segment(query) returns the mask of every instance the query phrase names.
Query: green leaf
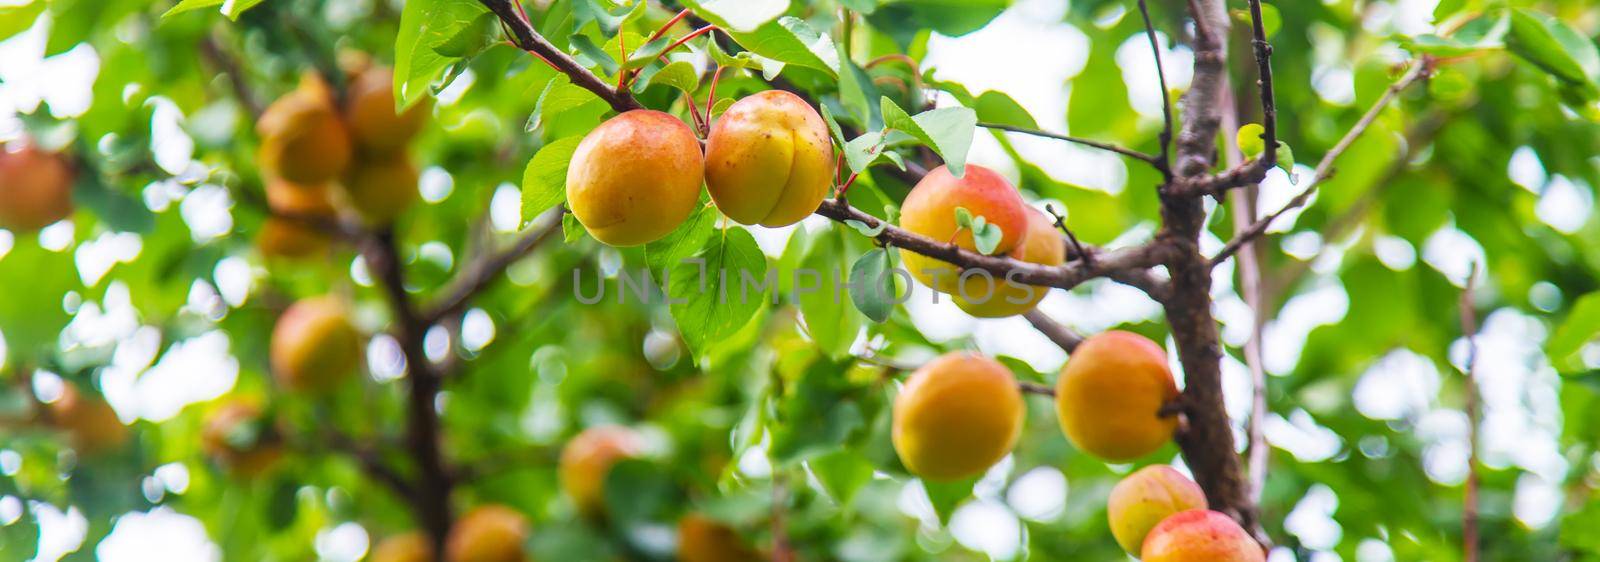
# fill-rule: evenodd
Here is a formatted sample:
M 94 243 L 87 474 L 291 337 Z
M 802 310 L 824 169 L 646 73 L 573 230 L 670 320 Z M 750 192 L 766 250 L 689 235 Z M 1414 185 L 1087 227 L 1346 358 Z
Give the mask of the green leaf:
M 1559 371 L 1569 372 L 1581 369 L 1582 365 L 1576 356 L 1581 348 L 1600 334 L 1600 292 L 1593 292 L 1578 298 L 1570 311 L 1557 327 L 1545 345 L 1547 354 Z
M 981 216 L 974 221 L 973 236 L 975 247 L 981 254 L 990 255 L 994 253 L 1003 237 L 1002 229 L 997 225 L 989 223 Z
M 614 36 L 626 22 L 643 15 L 647 0 L 635 0 L 630 4 L 616 5 L 610 0 L 573 0 L 572 7 L 575 23 L 574 30 L 582 29 L 588 22 L 595 22 L 605 37 Z
M 691 257 L 707 243 L 715 233 L 718 212 L 708 206 L 700 206 L 693 214 L 673 231 L 661 239 L 648 243 L 645 247 L 646 264 L 652 269 L 659 270 L 676 266 L 685 258 Z
M 729 33 L 734 40 L 750 52 L 781 62 L 820 70 L 832 77 L 837 77 L 840 71 L 840 56 L 830 36 L 819 33 L 799 18 L 785 16 L 775 21 L 765 23 L 752 31 L 745 32 L 735 31 Z
M 889 34 L 902 45 L 911 44 L 920 31 L 927 30 L 935 31 L 942 35 L 953 37 L 964 35 L 982 28 L 995 18 L 1011 4 L 1011 0 L 898 0 L 892 2 L 883 0 L 869 18 L 873 26 Z
M 1286 142 L 1278 141 L 1278 146 L 1276 152 L 1276 167 L 1283 170 L 1285 173 L 1290 175 L 1291 183 L 1297 184 L 1298 182 L 1294 172 L 1295 157 L 1291 148 Z
M 563 238 L 565 243 L 572 243 L 577 241 L 586 235 L 586 230 L 573 213 L 564 213 L 562 219 Z
M 580 63 L 587 61 L 586 66 L 599 66 L 605 74 L 610 75 L 617 73 L 619 69 L 619 65 L 613 57 L 586 35 L 574 34 L 569 39 L 571 45 L 578 51 L 580 58 Z
M 844 144 L 844 150 L 846 163 L 853 172 L 860 172 L 871 166 L 884 154 L 883 147 L 883 132 L 868 132 Z
M 965 161 L 972 142 L 977 120 L 975 110 L 963 107 L 954 107 L 934 109 L 911 117 L 893 101 L 886 96 L 879 99 L 885 127 L 907 133 L 932 149 L 942 157 L 953 175 L 960 178 L 964 173 Z
M 981 122 L 1001 124 L 1033 129 L 1038 128 L 1037 122 L 1026 109 L 1007 94 L 997 91 L 986 91 L 976 98 L 974 108 L 977 120 Z
M 842 275 L 846 251 L 846 242 L 843 229 L 834 228 L 814 242 L 799 269 L 792 272 L 797 278 L 797 286 L 791 290 L 799 302 L 807 333 L 818 346 L 831 357 L 839 359 L 847 356 L 863 324 L 860 314 L 846 303 L 845 287 L 835 283 Z M 800 275 L 802 271 L 815 272 L 819 277 Z
M 864 15 L 871 15 L 877 8 L 878 0 L 841 0 L 841 2 L 846 8 Z
M 660 518 L 682 503 L 681 493 L 669 470 L 655 462 L 639 459 L 625 459 L 617 462 L 606 472 L 602 486 L 603 500 L 609 515 L 628 521 L 648 521 Z
M 869 237 L 876 237 L 886 230 L 888 223 L 885 221 L 880 221 L 876 227 L 870 227 L 864 222 L 853 219 L 847 219 L 844 223 L 863 235 Z
M 591 91 L 571 83 L 563 76 L 556 76 L 546 85 L 525 127 L 525 131 L 530 132 L 536 130 L 548 120 L 587 105 L 605 105 L 603 101 Z
M 565 182 L 570 160 L 582 138 L 574 136 L 560 139 L 546 144 L 531 158 L 524 171 L 522 183 L 522 224 L 525 226 L 549 209 L 564 202 L 566 198 Z
M 51 252 L 40 247 L 34 235 L 18 235 L 8 253 L 0 257 L 0 287 L 5 287 L 6 298 L 0 298 L 0 332 L 4 335 L 10 365 L 34 363 L 54 347 L 61 329 L 67 324 L 69 318 L 63 307 L 63 299 L 68 290 L 82 290 L 71 251 Z
M 971 212 L 964 207 L 958 206 L 954 209 L 954 215 L 957 226 L 969 230 L 973 228 L 973 216 Z
M 855 389 L 843 375 L 848 365 L 818 358 L 810 363 L 790 390 L 782 396 L 777 405 L 777 423 L 771 425 L 772 441 L 769 453 L 771 459 L 779 463 L 807 459 L 839 449 L 853 433 L 866 427 L 866 420 L 853 393 Z
M 648 81 L 648 85 L 661 85 L 673 87 L 691 94 L 699 88 L 699 74 L 694 65 L 686 61 L 673 61 L 652 75 Z
M 971 497 L 973 488 L 978 479 L 977 477 L 951 482 L 934 482 L 926 480 L 919 480 L 923 486 L 929 498 L 942 525 L 947 525 L 954 510 Z
M 1261 124 L 1249 123 L 1238 128 L 1236 135 L 1236 143 L 1241 153 L 1248 158 L 1256 158 L 1264 152 L 1265 144 L 1263 137 L 1264 128 Z
M 1600 52 L 1591 40 L 1550 15 L 1518 8 L 1511 11 L 1509 33 L 1506 44 L 1512 52 L 1565 82 L 1593 89 L 1600 80 Z
M 751 234 L 743 228 L 727 228 L 720 236 L 713 236 L 704 249 L 695 256 L 704 262 L 681 262 L 672 266 L 669 280 L 670 310 L 685 341 L 696 355 L 702 354 L 711 344 L 735 332 L 747 322 L 761 306 L 767 291 L 758 291 L 742 282 L 747 276 L 754 283 L 760 283 L 766 278 L 767 261 Z
M 850 273 L 851 299 L 856 308 L 874 322 L 882 323 L 888 319 L 896 304 L 894 277 L 888 252 L 882 248 L 874 248 L 857 259 L 852 266 Z
M 409 0 L 404 7 L 395 44 L 394 88 L 397 106 L 401 108 L 409 107 L 423 96 L 431 83 L 460 58 L 441 54 L 437 49 L 447 44 L 465 29 L 470 28 L 487 10 L 482 4 L 471 0 Z
M 0 40 L 4 40 L 30 28 L 45 9 L 47 2 L 43 0 L 33 0 L 29 3 L 18 5 L 0 6 Z
M 496 40 L 499 35 L 498 19 L 493 13 L 486 12 L 481 14 L 470 24 L 462 27 L 447 40 L 433 48 L 436 53 L 444 57 L 459 58 L 474 56 Z
M 224 0 L 182 0 L 164 13 L 161 17 L 165 18 L 187 12 L 219 6 L 223 4 Z M 43 5 L 44 1 L 36 1 L 33 3 Z
M 717 25 L 721 28 L 733 31 L 752 31 L 782 15 L 789 8 L 790 0 L 684 0 L 683 4 L 687 7 L 693 9 L 694 13 Z

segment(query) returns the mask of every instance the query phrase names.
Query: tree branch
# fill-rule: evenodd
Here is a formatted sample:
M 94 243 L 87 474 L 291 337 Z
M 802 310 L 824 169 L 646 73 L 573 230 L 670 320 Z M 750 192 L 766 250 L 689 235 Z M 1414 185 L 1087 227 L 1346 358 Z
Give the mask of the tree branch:
M 513 34 L 513 42 L 516 46 L 545 60 L 556 70 L 568 76 L 574 84 L 591 91 L 604 100 L 618 113 L 643 108 L 626 90 L 615 89 L 586 68 L 574 58 L 552 44 L 540 34 L 511 0 L 479 0 L 482 4 L 497 16 Z
M 526 231 L 510 246 L 497 252 L 485 254 L 467 265 L 452 283 L 450 288 L 420 315 L 422 322 L 429 326 L 447 316 L 461 312 L 469 303 L 472 298 L 500 278 L 500 274 L 512 265 L 533 252 L 560 231 L 563 209 L 558 207 L 548 211 L 538 219 L 543 223 Z
M 1228 258 L 1247 242 L 1262 235 L 1278 217 L 1305 204 L 1324 180 L 1332 176 L 1334 161 L 1351 147 L 1356 140 L 1365 132 L 1388 105 L 1402 91 L 1426 75 L 1433 64 L 1429 58 L 1423 58 L 1415 63 L 1399 80 L 1392 84 L 1376 102 L 1321 160 L 1307 186 L 1284 206 L 1240 231 L 1211 260 L 1213 266 Z
M 1252 21 L 1252 41 L 1254 56 L 1258 69 L 1258 85 L 1263 115 L 1263 137 L 1265 149 L 1256 164 L 1264 170 L 1269 169 L 1277 164 L 1276 156 L 1278 145 L 1276 127 L 1276 112 L 1270 59 L 1273 48 L 1266 38 L 1264 27 L 1260 0 L 1248 0 Z
M 380 283 L 390 306 L 397 333 L 397 340 L 406 359 L 406 378 L 408 385 L 407 445 L 419 472 L 412 501 L 418 523 L 426 531 L 436 554 L 444 552 L 444 543 L 452 525 L 450 500 L 453 484 L 440 447 L 440 423 L 435 405 L 441 388 L 441 379 L 423 350 L 423 340 L 428 327 L 417 314 L 405 286 L 404 274 L 392 231 L 380 231 L 361 245 L 362 255 Z
M 1041 130 L 996 123 L 980 122 L 977 126 L 986 128 L 1024 134 L 1065 141 L 1115 153 L 1159 166 L 1162 161 L 1156 156 L 1108 143 L 1049 132 Z
M 325 438 L 333 448 L 344 452 L 353 458 L 367 475 L 388 487 L 403 498 L 412 498 L 415 493 L 414 487 L 398 470 L 386 463 L 376 450 L 358 443 L 349 436 L 331 427 L 326 433 Z

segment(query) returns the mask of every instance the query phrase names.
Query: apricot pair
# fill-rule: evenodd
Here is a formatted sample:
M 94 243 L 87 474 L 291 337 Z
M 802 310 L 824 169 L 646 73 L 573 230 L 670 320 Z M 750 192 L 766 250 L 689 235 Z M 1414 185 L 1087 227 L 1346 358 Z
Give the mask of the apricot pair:
M 450 562 L 525 562 L 529 560 L 523 547 L 531 532 L 527 519 L 519 512 L 506 506 L 490 504 L 475 508 L 461 516 L 455 523 L 446 541 L 446 560 Z M 434 551 L 423 533 L 413 531 L 388 537 L 376 545 L 371 558 L 372 562 L 432 562 Z
M 828 128 L 816 111 L 793 93 L 775 90 L 754 94 L 731 105 L 712 128 L 703 154 L 694 132 L 678 118 L 658 111 L 635 110 L 613 117 L 586 135 L 573 154 L 566 177 L 567 205 L 594 238 L 612 246 L 634 246 L 662 238 L 682 224 L 696 208 L 702 182 L 706 185 L 715 204 L 730 220 L 773 227 L 793 224 L 815 211 L 832 186 L 835 159 Z
M 300 300 L 291 305 L 278 319 L 272 334 L 270 353 L 273 374 L 280 385 L 291 391 L 320 393 L 329 391 L 354 374 L 361 364 L 362 350 L 361 335 L 351 321 L 347 307 L 333 296 L 319 296 Z
M 932 170 L 920 180 L 902 202 L 899 225 L 908 231 L 975 252 L 980 248 L 973 227 L 958 221 L 959 208 L 974 220 L 981 216 L 984 223 L 1000 230 L 1000 237 L 990 253 L 1042 265 L 1059 265 L 1065 261 L 1065 245 L 1052 220 L 1041 212 L 1026 205 L 1010 182 L 992 170 L 978 165 L 968 165 L 963 176 L 957 178 L 944 166 Z M 964 271 L 951 263 L 911 252 L 901 252 L 905 266 L 913 277 L 932 289 L 949 294 L 958 306 L 973 316 L 994 318 L 1019 314 L 1031 309 L 1045 296 L 1049 288 L 1027 285 L 1009 277 L 997 276 L 985 270 Z
M 263 139 L 258 158 L 267 178 L 268 203 L 277 211 L 335 217 L 334 200 L 344 203 L 370 225 L 389 224 L 419 198 L 417 187 L 419 172 L 404 148 L 426 123 L 427 105 L 418 105 L 397 114 L 392 93 L 392 75 L 388 69 L 372 67 L 354 76 L 340 106 L 333 91 L 319 78 L 307 75 L 298 88 L 274 101 L 259 118 L 256 129 Z M 264 254 L 302 258 L 327 248 L 327 239 L 309 225 L 275 217 L 269 220 L 258 241 Z M 281 194 L 296 189 L 305 193 L 295 196 Z
M 1127 552 L 1141 557 L 1144 562 L 1262 562 L 1265 554 L 1259 544 L 1232 519 L 1223 514 L 1207 510 L 1205 493 L 1192 481 L 1168 465 L 1151 465 L 1131 474 L 1114 487 L 1108 500 L 1108 515 L 1113 536 Z
M 892 412 L 892 442 L 902 462 L 911 473 L 930 481 L 954 481 L 979 475 L 1010 453 L 1020 435 L 1024 405 L 1018 384 L 1010 370 L 995 360 L 973 353 L 957 352 L 944 355 L 914 371 L 894 401 Z
M 72 194 L 75 172 L 66 159 L 58 154 L 47 152 L 27 142 L 16 142 L 0 146 L 0 227 L 19 233 L 33 232 L 68 217 L 73 209 Z

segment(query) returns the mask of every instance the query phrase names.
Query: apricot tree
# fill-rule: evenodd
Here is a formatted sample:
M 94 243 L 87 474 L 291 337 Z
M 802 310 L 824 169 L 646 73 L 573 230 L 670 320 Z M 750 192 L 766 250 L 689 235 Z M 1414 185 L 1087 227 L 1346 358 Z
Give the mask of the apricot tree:
M 1587 2 L 1146 0 L 526 0 L 27 0 L 0 8 L 0 106 L 17 108 L 0 129 L 0 366 L 0 558 L 127 556 L 152 520 L 172 531 L 198 520 L 198 559 L 549 560 L 1208 560 L 1585 560 L 1598 556 L 1596 337 L 1594 185 L 1600 185 L 1600 9 Z M 61 541 L 61 520 L 84 522 L 76 545 Z

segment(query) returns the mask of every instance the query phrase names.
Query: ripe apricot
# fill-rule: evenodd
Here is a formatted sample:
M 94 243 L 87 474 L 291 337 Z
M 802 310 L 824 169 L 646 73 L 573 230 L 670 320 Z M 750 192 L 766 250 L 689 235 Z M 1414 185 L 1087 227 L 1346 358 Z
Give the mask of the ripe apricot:
M 583 514 L 591 516 L 601 514 L 604 509 L 604 482 L 612 466 L 618 461 L 640 455 L 642 447 L 639 436 L 630 429 L 620 426 L 598 426 L 584 430 L 567 443 L 562 451 L 559 463 L 560 482 L 563 490 Z
M 342 184 L 347 202 L 368 224 L 383 225 L 391 223 L 420 197 L 418 189 L 419 171 L 408 155 L 402 151 L 391 154 L 359 157 Z
M 1196 509 L 1178 513 L 1167 518 L 1153 528 L 1142 545 L 1141 558 L 1144 562 L 1264 562 L 1266 558 L 1261 546 L 1231 518 L 1221 513 L 1202 509 Z
M 279 318 L 272 334 L 270 354 L 274 374 L 280 384 L 292 391 L 328 391 L 352 374 L 360 366 L 362 347 L 360 335 L 351 322 L 346 307 L 334 297 L 322 296 L 303 299 L 292 304 Z
M 423 127 L 430 113 L 429 99 L 425 98 L 401 113 L 396 113 L 396 100 L 393 94 L 393 78 L 391 69 L 380 67 L 371 67 L 357 74 L 350 83 L 346 93 L 345 117 L 352 137 L 362 152 L 388 154 L 403 148 Z
M 740 223 L 779 227 L 798 222 L 816 210 L 831 187 L 836 163 L 833 146 L 827 126 L 816 110 L 795 94 L 780 90 L 768 90 L 744 98 L 733 104 L 717 120 L 707 140 L 705 162 L 705 180 L 711 197 L 723 214 Z
M 1009 453 L 1020 435 L 1024 403 L 1013 373 L 997 361 L 974 353 L 954 352 L 943 355 L 914 372 L 896 397 L 892 413 L 892 442 L 902 462 L 913 474 L 931 481 L 950 481 L 978 475 Z
M 257 124 L 257 129 L 262 139 L 259 156 L 261 165 L 269 176 L 278 176 L 300 184 L 317 184 L 336 179 L 346 168 L 351 158 L 352 148 L 349 134 L 326 86 L 316 79 L 307 79 L 295 90 L 279 98 L 264 111 Z
M 1178 392 L 1164 352 L 1160 345 L 1140 335 L 1122 331 L 1108 331 L 1085 339 L 1071 355 L 1059 378 L 1056 391 L 1056 404 L 1060 423 L 1066 436 L 1079 449 L 1109 461 L 1129 461 L 1154 452 L 1171 439 L 1177 421 L 1175 416 L 1161 416 L 1160 409 L 1177 397 Z
M 678 562 L 753 562 L 764 559 L 762 554 L 744 542 L 736 530 L 724 524 L 701 515 L 692 513 L 684 515 L 680 520 L 677 528 L 678 542 Z
M 473 509 L 462 516 L 455 524 L 446 542 L 446 559 L 452 562 L 522 562 L 526 560 L 524 545 L 530 534 L 529 522 L 521 513 L 502 505 L 484 505 Z
M 1204 492 L 1191 480 L 1168 465 L 1151 465 L 1137 471 L 1120 481 L 1112 490 L 1108 500 L 1108 517 L 1112 534 L 1124 550 L 1138 555 L 1148 533 L 1160 522 L 1179 512 L 1206 508 L 1207 502 Z
M 432 548 L 425 536 L 418 532 L 414 531 L 388 537 L 380 542 L 373 551 L 370 562 L 433 562 Z
M 987 223 L 1000 227 L 1002 236 L 993 254 L 1010 253 L 1022 240 L 1028 229 L 1027 208 L 1015 188 L 1003 177 L 991 170 L 977 165 L 968 165 L 963 177 L 957 178 L 943 165 L 924 176 L 903 200 L 900 217 L 900 227 L 940 242 L 950 242 L 968 250 L 976 250 L 972 231 L 958 226 L 955 208 L 964 208 L 975 217 L 983 216 Z M 901 254 L 910 274 L 924 284 L 938 291 L 953 294 L 957 294 L 961 271 L 953 264 L 904 250 Z M 976 279 L 980 289 L 984 281 Z
M 20 233 L 35 231 L 68 217 L 73 209 L 71 197 L 75 174 L 72 168 L 64 158 L 26 143 L 15 143 L 0 147 L 0 227 Z
M 227 403 L 209 413 L 205 419 L 201 434 L 202 448 L 213 461 L 241 477 L 252 478 L 261 475 L 274 466 L 283 453 L 279 437 L 269 420 L 264 419 L 261 409 L 254 404 L 241 401 Z
M 120 448 L 129 438 L 128 428 L 122 423 L 113 409 L 101 398 L 85 394 L 70 383 L 66 383 L 59 398 L 47 405 L 50 423 L 67 433 L 73 449 L 86 456 L 108 452 Z
M 651 110 L 633 110 L 613 117 L 586 135 L 577 147 L 571 160 L 566 180 L 568 204 L 574 215 L 595 239 L 612 246 L 633 246 L 660 239 L 676 229 L 694 210 L 698 202 L 704 167 L 699 141 L 687 125 L 673 115 Z
M 297 218 L 269 217 L 258 234 L 256 242 L 263 255 L 294 258 L 301 258 L 326 253 L 332 243 L 329 236 L 321 230 Z M 329 189 L 325 184 L 299 185 L 282 178 L 268 179 L 265 189 L 269 207 L 275 211 L 292 215 L 296 217 L 336 220 L 337 212 L 329 197 Z
M 969 278 L 969 282 L 962 284 L 951 299 L 960 309 L 975 317 L 996 318 L 1021 314 L 1034 308 L 1048 293 L 1049 288 L 1029 285 L 995 276 L 993 284 L 988 283 L 981 277 Z M 1050 218 L 1040 211 L 1030 208 L 1027 213 L 1027 228 L 1022 241 L 1010 252 L 1010 257 L 1027 262 L 1052 266 L 1059 265 L 1065 261 L 1065 242 Z

